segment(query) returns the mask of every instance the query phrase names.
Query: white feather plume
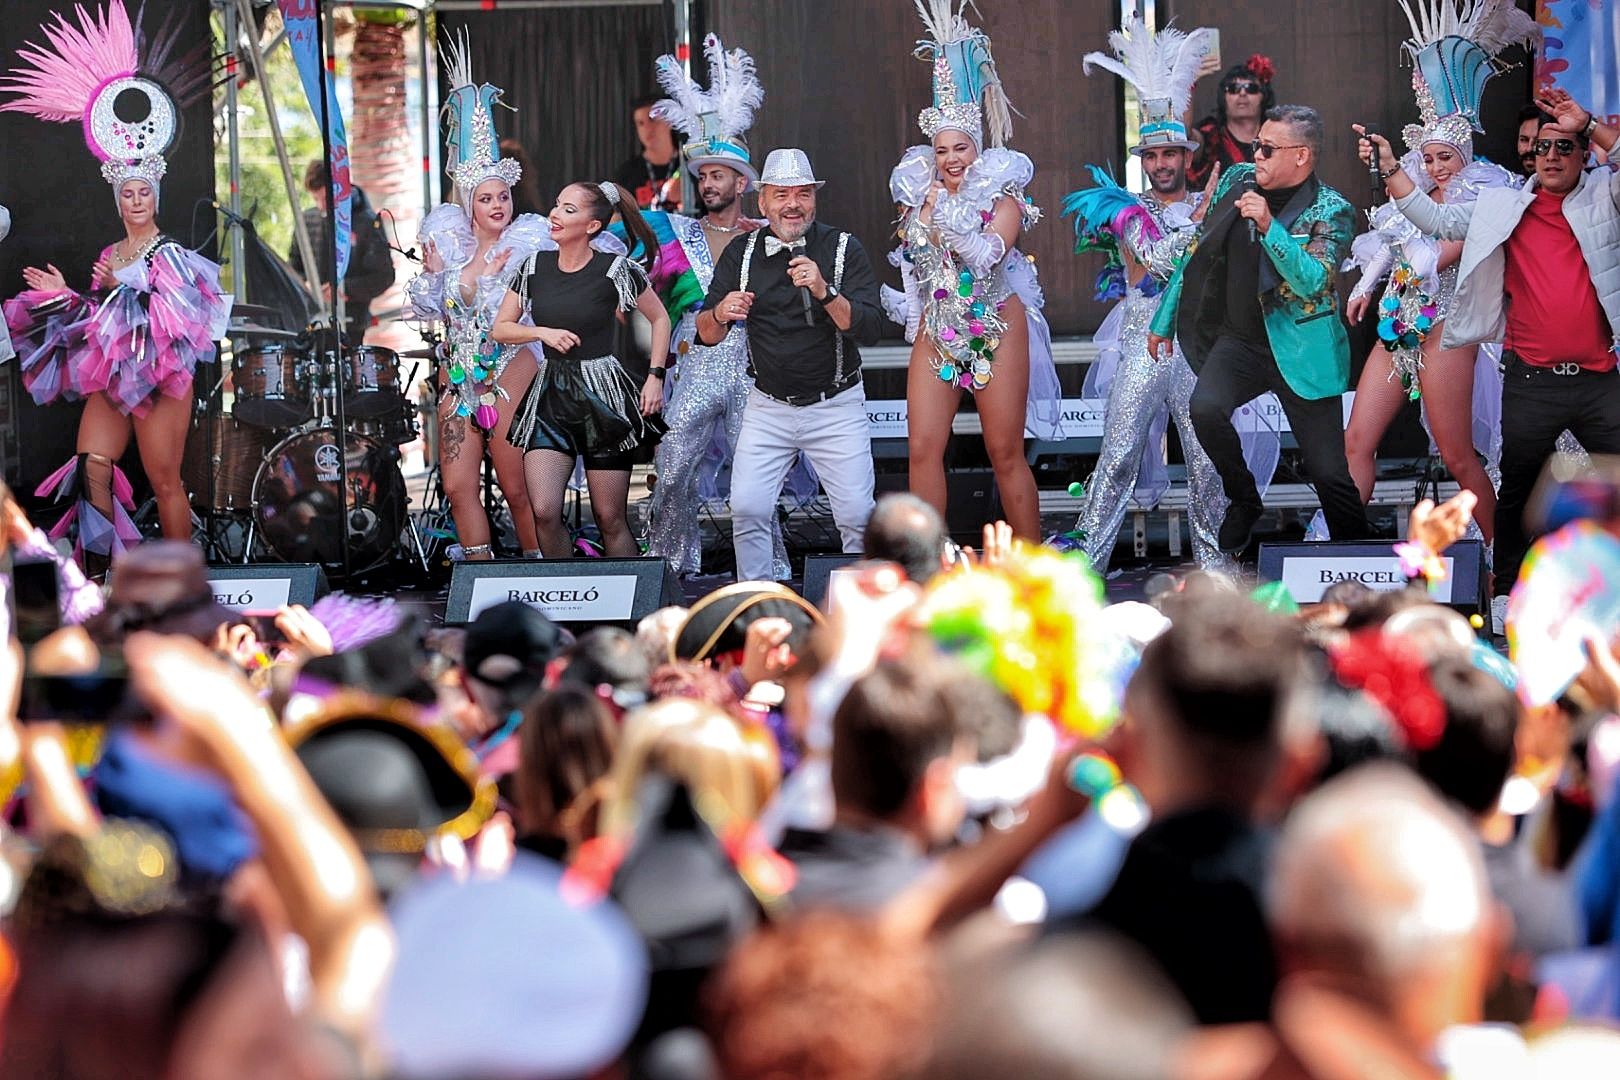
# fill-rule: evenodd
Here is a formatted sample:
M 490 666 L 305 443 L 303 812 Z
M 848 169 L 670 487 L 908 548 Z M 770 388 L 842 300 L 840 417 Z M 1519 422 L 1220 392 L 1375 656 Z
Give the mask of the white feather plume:
M 710 69 L 709 96 L 713 110 L 718 114 L 723 131 L 734 134 L 745 132 L 751 127 L 755 111 L 764 103 L 764 91 L 757 74 L 753 58 L 741 48 L 725 50 L 719 38 L 711 33 L 705 37 L 704 50 Z
M 689 138 L 699 138 L 703 132 L 702 116 L 712 113 L 717 116 L 722 130 L 733 136 L 740 136 L 751 127 L 755 111 L 763 103 L 764 93 L 752 57 L 740 47 L 727 51 L 718 37 L 711 33 L 704 38 L 703 49 L 709 69 L 709 86 L 706 91 L 692 79 L 672 54 L 661 55 L 656 62 L 656 74 L 661 87 L 669 96 L 655 104 L 653 115 L 670 123 Z
M 473 84 L 470 57 L 470 42 L 464 27 L 460 32 L 445 41 L 442 48 L 442 57 L 447 79 L 452 90 Z
M 1209 48 L 1209 31 L 1202 27 L 1186 33 L 1169 25 L 1155 33 L 1149 32 L 1140 16 L 1131 16 L 1121 29 L 1109 33 L 1109 42 L 1115 58 L 1094 50 L 1083 57 L 1083 71 L 1088 75 L 1093 65 L 1115 74 L 1135 87 L 1143 100 L 1169 99 L 1173 115 L 1182 115 L 1190 105 L 1192 89 L 1202 60 Z
M 1414 51 L 1449 36 L 1461 37 L 1474 42 L 1492 56 L 1515 44 L 1533 47 L 1541 42 L 1543 31 L 1533 18 L 1516 7 L 1512 0 L 1399 0 L 1413 34 L 1407 45 Z
M 914 0 L 919 16 L 931 38 L 940 45 L 949 43 L 970 35 L 973 31 L 962 13 L 971 0 Z

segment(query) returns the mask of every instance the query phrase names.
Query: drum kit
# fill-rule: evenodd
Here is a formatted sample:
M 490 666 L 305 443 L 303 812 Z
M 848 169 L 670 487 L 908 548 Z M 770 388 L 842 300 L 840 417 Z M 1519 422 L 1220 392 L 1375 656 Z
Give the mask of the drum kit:
M 408 499 L 398 448 L 420 437 L 415 405 L 407 393 L 416 371 L 401 379 L 401 355 L 371 344 L 342 346 L 330 330 L 310 330 L 301 334 L 240 320 L 272 313 L 240 302 L 233 309 L 229 377 L 222 376 L 210 394 L 199 394 L 184 459 L 183 478 L 203 522 L 203 538 L 212 558 L 250 561 L 259 542 L 282 561 L 320 563 L 331 577 L 353 577 L 381 568 L 398 556 L 413 554 L 426 567 L 420 540 L 408 525 Z M 431 349 L 403 357 L 427 358 Z

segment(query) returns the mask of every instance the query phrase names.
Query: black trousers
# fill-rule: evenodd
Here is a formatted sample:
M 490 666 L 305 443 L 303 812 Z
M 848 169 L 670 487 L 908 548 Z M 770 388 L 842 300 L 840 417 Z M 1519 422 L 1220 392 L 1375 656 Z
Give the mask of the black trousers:
M 1496 594 L 1505 595 L 1515 582 L 1531 539 L 1524 516 L 1530 495 L 1563 430 L 1569 429 L 1588 452 L 1595 454 L 1620 454 L 1620 376 L 1615 371 L 1562 376 L 1531 368 L 1506 353 L 1502 397 L 1502 437 L 1501 478 L 1495 515 L 1494 568 Z
M 1219 338 L 1203 363 L 1190 403 L 1191 418 L 1198 438 L 1220 474 L 1226 496 L 1232 503 L 1258 506 L 1261 500 L 1230 416 L 1237 409 L 1267 391 L 1277 394 L 1303 455 L 1306 471 L 1319 499 L 1333 541 L 1364 539 L 1369 532 L 1364 505 L 1349 472 L 1345 449 L 1341 398 L 1337 396 L 1316 400 L 1303 399 L 1289 387 L 1268 347 L 1225 334 Z

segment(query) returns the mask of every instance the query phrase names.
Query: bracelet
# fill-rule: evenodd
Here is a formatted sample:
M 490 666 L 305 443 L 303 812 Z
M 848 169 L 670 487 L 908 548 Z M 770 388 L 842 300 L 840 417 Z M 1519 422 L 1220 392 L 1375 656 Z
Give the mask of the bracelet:
M 1398 163 L 1388 171 L 1379 173 L 1379 177 L 1381 181 L 1386 182 L 1396 174 L 1401 171 L 1402 166 Z
M 649 366 L 649 375 L 660 381 L 664 381 L 667 375 L 667 369 L 663 366 Z

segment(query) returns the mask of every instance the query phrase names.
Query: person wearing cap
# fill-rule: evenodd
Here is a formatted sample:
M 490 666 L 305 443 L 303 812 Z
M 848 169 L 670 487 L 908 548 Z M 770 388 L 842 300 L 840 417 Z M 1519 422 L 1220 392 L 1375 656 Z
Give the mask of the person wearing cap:
M 489 774 L 505 775 L 516 765 L 514 734 L 522 723 L 525 704 L 544 684 L 548 665 L 561 653 L 564 646 L 563 631 L 540 611 L 519 601 L 509 601 L 484 609 L 467 629 L 462 650 L 461 680 L 470 706 L 459 715 L 456 725 Z
M 1236 569 L 1220 551 L 1216 537 L 1226 506 L 1220 476 L 1196 438 L 1189 407 L 1197 377 L 1178 348 L 1168 363 L 1158 363 L 1147 351 L 1146 329 L 1157 309 L 1161 289 L 1202 222 L 1210 191 L 1188 191 L 1189 153 L 1197 147 L 1180 118 L 1190 101 L 1193 73 L 1181 59 L 1208 49 L 1209 30 L 1200 27 L 1187 33 L 1168 27 L 1154 34 L 1135 16 L 1109 37 L 1113 55 L 1088 52 L 1083 63 L 1088 74 L 1094 65 L 1117 75 L 1137 89 L 1141 138 L 1130 152 L 1139 158 L 1150 189 L 1135 197 L 1114 183 L 1103 169 L 1089 167 L 1097 186 L 1072 193 L 1063 203 L 1064 212 L 1074 214 L 1078 250 L 1104 250 L 1109 256 L 1107 295 L 1124 297 L 1098 332 L 1099 360 L 1089 368 L 1083 397 L 1106 397 L 1102 452 L 1086 486 L 1085 501 L 1076 526 L 1094 569 L 1106 574 L 1128 504 L 1154 505 L 1169 486 L 1163 436 L 1172 417 L 1179 433 L 1187 468 L 1189 527 L 1194 556 L 1201 567 L 1221 571 Z
M 844 552 L 860 553 L 864 526 L 873 506 L 874 473 L 858 346 L 877 343 L 883 320 L 876 279 L 864 248 L 852 235 L 815 220 L 818 180 L 803 149 L 782 148 L 769 153 L 760 180 L 760 206 L 769 224 L 722 254 L 696 322 L 698 339 L 707 346 L 721 343 L 733 323 L 746 320 L 749 329 L 750 371 L 754 381 L 738 439 L 730 493 L 738 580 L 773 579 L 771 529 L 785 476 L 800 451 L 805 452 L 828 494 Z
M 207 565 L 201 549 L 188 542 L 164 540 L 134 547 L 117 558 L 104 609 L 86 622 L 86 629 L 102 644 L 116 644 L 129 634 L 141 630 L 189 637 L 207 646 L 226 645 L 223 629 L 242 621 L 239 613 L 219 604 L 207 575 Z
M 669 96 L 654 106 L 653 117 L 667 121 L 689 138 L 682 151 L 703 214 L 695 218 L 652 210 L 644 215 L 661 241 L 662 258 L 649 276 L 676 325 L 671 340 L 664 419 L 669 428 L 654 458 L 657 478 L 649 509 L 648 553 L 667 559 L 679 575 L 697 575 L 702 569 L 700 506 L 715 491 L 719 473 L 734 453 L 750 389 L 747 327 L 734 324 L 716 346 L 705 346 L 694 338 L 696 317 L 721 255 L 734 241 L 765 224 L 742 214 L 742 198 L 759 180 L 744 137 L 764 96 L 751 57 L 741 49 L 726 50 L 713 33 L 703 40 L 709 67 L 709 89 L 700 88 L 673 55 L 657 60 L 657 76 Z M 778 577 L 787 578 L 789 569 L 779 523 L 772 519 L 772 555 Z M 710 455 L 717 429 L 723 433 L 726 458 L 715 465 Z

